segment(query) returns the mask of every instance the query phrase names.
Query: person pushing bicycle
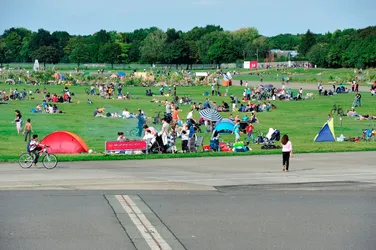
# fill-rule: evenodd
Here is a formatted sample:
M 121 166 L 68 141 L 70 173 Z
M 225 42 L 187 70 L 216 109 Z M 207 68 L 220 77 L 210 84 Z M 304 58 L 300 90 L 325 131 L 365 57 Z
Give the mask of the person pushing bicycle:
M 29 152 L 33 154 L 34 154 L 34 158 L 33 163 L 35 167 L 37 163 L 40 155 L 40 151 L 43 150 L 44 145 L 43 144 L 39 144 L 38 137 L 37 133 L 32 136 L 32 139 L 29 144 Z

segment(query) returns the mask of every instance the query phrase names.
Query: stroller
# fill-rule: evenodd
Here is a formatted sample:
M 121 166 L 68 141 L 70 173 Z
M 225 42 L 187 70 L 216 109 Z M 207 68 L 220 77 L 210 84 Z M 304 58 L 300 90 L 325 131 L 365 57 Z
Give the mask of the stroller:
M 152 139 L 147 141 L 148 148 L 147 149 L 149 154 L 157 154 L 166 153 L 169 146 L 167 145 L 163 145 L 162 135 L 156 135 L 156 137 Z
M 270 128 L 269 127 L 269 131 L 266 136 L 262 138 L 263 140 L 262 144 L 261 149 L 275 149 L 281 147 L 279 146 L 274 145 L 275 141 L 279 141 L 280 139 L 280 131 L 276 129 Z

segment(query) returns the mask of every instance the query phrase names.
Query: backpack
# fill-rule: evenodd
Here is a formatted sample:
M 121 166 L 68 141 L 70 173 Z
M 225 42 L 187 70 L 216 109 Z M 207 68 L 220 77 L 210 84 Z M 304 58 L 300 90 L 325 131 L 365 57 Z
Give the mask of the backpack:
M 28 153 L 30 153 L 30 141 L 28 141 L 26 147 L 27 154 Z

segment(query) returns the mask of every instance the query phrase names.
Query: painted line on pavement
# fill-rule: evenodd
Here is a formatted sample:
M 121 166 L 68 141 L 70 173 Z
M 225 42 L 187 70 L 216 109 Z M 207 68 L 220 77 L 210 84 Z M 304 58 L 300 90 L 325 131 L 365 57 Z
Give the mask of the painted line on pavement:
M 115 195 L 115 197 L 119 202 L 128 215 L 143 237 L 149 246 L 153 250 L 172 250 L 168 243 L 164 240 L 155 228 L 137 206 L 131 198 L 127 195 Z

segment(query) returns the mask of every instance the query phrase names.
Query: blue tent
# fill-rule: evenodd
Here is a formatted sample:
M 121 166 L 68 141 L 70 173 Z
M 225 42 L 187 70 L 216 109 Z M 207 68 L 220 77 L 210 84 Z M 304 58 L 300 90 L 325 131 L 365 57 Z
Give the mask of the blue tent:
M 126 73 L 122 72 L 118 72 L 118 76 L 121 77 L 127 76 L 126 75 Z
M 319 132 L 316 136 L 314 140 L 316 142 L 333 142 L 335 141 L 334 126 L 333 119 L 329 120 L 331 121 L 326 122 Z
M 230 123 L 233 125 L 235 125 L 235 122 L 232 120 L 227 118 L 223 118 L 220 122 L 221 123 L 225 122 Z
M 222 122 L 218 123 L 215 127 L 215 130 L 219 131 L 217 132 L 220 133 L 232 133 L 232 132 L 234 128 L 234 124 L 230 122 Z

